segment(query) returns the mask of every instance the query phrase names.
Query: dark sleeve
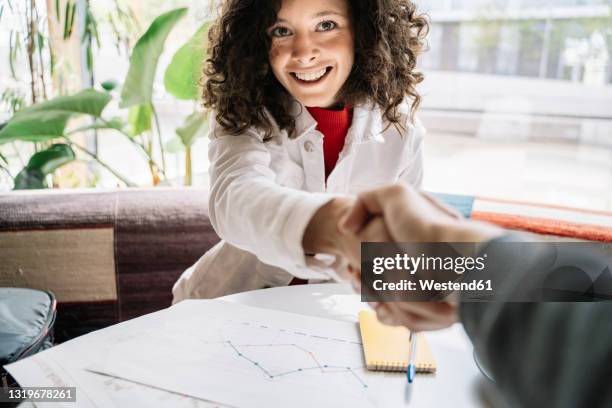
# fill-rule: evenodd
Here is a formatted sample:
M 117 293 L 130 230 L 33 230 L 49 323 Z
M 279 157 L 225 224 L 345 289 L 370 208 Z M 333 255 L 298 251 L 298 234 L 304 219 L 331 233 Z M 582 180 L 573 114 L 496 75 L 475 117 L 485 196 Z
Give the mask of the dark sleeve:
M 488 268 L 489 273 L 504 274 L 504 287 L 499 289 L 496 302 L 468 302 L 462 299 L 460 311 L 460 318 L 480 360 L 494 378 L 498 388 L 511 405 L 525 407 L 612 407 L 612 301 L 590 302 L 508 302 L 504 300 L 517 299 L 518 292 L 528 290 L 522 283 L 539 274 L 547 274 L 550 254 L 527 242 L 520 245 L 507 245 L 504 255 L 495 257 L 495 264 Z M 577 249 L 571 252 L 571 257 L 577 261 L 593 262 L 595 254 Z M 490 243 L 516 242 L 521 240 L 521 235 L 508 235 Z M 520 260 L 521 268 L 512 268 Z M 594 259 L 605 262 L 609 259 Z

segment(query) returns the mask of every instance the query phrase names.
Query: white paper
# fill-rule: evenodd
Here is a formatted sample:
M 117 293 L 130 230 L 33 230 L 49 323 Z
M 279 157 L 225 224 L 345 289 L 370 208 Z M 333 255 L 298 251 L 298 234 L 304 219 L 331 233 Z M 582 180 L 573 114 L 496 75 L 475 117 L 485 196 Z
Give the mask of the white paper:
M 22 386 L 77 386 L 77 407 L 146 407 L 163 405 L 176 407 L 222 405 L 242 407 L 280 406 L 309 407 L 353 406 L 358 407 L 397 406 L 405 405 L 406 381 L 404 374 L 365 371 L 358 324 L 253 307 L 217 300 L 187 300 L 167 309 L 119 324 L 78 338 L 6 367 Z M 444 359 L 453 361 L 446 370 L 443 362 L 435 376 L 419 376 L 413 387 L 411 399 L 418 407 L 447 402 L 457 406 L 475 406 L 468 390 L 473 377 L 471 354 L 444 346 Z M 437 348 L 434 344 L 433 352 L 438 357 Z
M 394 392 L 401 403 L 406 378 L 401 374 L 372 373 L 365 369 L 359 332 L 356 324 L 257 308 L 220 301 L 185 301 L 174 307 L 152 327 L 148 327 L 117 340 L 113 339 L 114 346 L 87 367 L 93 371 L 160 387 L 196 397 L 240 407 L 283 406 L 305 407 L 320 406 L 341 406 L 368 407 L 383 406 L 389 392 Z

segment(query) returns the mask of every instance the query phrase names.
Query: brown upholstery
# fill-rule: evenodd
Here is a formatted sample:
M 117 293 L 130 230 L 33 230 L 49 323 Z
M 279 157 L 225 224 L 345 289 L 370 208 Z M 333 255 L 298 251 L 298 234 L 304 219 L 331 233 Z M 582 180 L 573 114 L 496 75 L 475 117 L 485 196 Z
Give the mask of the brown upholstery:
M 171 288 L 181 273 L 219 240 L 210 224 L 207 214 L 207 190 L 193 188 L 157 188 L 105 191 L 76 191 L 64 190 L 0 193 L 0 286 L 17 286 L 53 290 L 59 301 L 56 335 L 59 341 L 170 306 L 172 298 Z

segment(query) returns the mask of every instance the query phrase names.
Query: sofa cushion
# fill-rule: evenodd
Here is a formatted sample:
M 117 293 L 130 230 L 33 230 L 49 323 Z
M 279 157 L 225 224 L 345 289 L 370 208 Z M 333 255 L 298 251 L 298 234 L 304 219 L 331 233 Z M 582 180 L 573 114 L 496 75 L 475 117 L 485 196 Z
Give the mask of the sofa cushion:
M 56 338 L 61 341 L 78 335 L 169 306 L 172 299 L 171 287 L 181 274 L 219 240 L 208 219 L 208 194 L 205 189 L 191 188 L 151 188 L 106 191 L 90 190 L 51 190 L 4 193 L 0 195 L 0 270 L 0 284 L 46 290 L 53 288 L 58 300 L 58 315 L 56 327 Z

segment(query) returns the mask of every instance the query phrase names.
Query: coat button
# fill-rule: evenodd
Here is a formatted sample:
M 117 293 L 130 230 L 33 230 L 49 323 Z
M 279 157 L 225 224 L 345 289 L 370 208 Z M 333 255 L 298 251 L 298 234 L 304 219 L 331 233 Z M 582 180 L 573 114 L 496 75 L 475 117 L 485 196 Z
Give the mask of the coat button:
M 314 144 L 310 141 L 306 141 L 304 144 L 304 149 L 308 152 L 312 152 L 314 149 Z

